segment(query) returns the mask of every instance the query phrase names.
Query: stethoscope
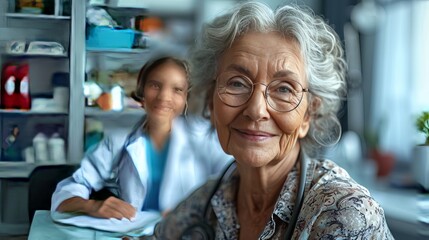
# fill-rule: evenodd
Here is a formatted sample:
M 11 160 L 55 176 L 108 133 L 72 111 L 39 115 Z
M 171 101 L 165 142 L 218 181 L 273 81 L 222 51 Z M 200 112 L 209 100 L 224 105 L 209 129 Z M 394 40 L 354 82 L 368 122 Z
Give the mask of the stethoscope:
M 215 231 L 213 227 L 208 223 L 208 214 L 211 204 L 211 199 L 215 194 L 222 183 L 222 180 L 231 172 L 236 169 L 231 167 L 235 165 L 235 161 L 232 161 L 221 174 L 219 179 L 216 183 L 205 205 L 203 214 L 204 218 L 199 222 L 187 228 L 183 233 L 181 239 L 184 240 L 194 240 L 198 239 L 205 240 L 215 240 Z M 295 201 L 295 205 L 284 239 L 288 240 L 292 238 L 292 237 L 303 202 L 306 185 L 306 178 L 308 166 L 308 161 L 306 156 L 300 156 L 301 166 L 301 170 L 299 180 L 299 186 L 297 194 Z

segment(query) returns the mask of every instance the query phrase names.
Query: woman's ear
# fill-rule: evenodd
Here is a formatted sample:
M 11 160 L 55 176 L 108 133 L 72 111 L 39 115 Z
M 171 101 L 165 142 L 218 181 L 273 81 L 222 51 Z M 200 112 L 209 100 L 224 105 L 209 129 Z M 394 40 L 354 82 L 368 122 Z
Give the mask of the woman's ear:
M 213 112 L 214 108 L 214 103 L 213 99 L 214 95 L 214 91 L 215 85 L 214 85 L 210 87 L 210 89 L 206 93 L 205 102 L 205 106 L 204 108 L 209 111 L 208 112 L 212 126 L 214 126 Z
M 185 104 L 184 109 L 182 114 L 185 116 L 187 116 L 188 106 L 188 101 L 186 101 Z
M 310 126 L 311 116 L 308 114 L 307 113 L 304 117 L 303 121 L 300 126 L 298 132 L 298 138 L 304 138 L 307 134 L 309 130 Z
M 210 98 L 209 98 L 207 102 L 208 106 L 208 108 L 210 116 L 210 121 L 212 125 L 213 127 L 214 125 L 214 120 L 213 115 L 214 117 L 213 110 L 214 110 L 213 101 L 212 97 Z
M 316 96 L 317 97 L 311 97 L 309 106 L 299 130 L 299 138 L 304 138 L 307 134 L 309 130 L 311 121 L 313 117 L 317 115 L 316 113 L 318 109 L 321 105 L 321 100 L 320 98 Z
M 145 101 L 144 97 L 141 97 L 140 99 L 140 103 L 142 108 L 145 109 Z
M 308 108 L 307 114 L 311 115 L 315 114 L 318 109 L 320 108 L 321 104 L 321 99 L 319 97 L 315 96 L 313 96 L 310 101 L 311 101 L 309 105 L 309 110 Z

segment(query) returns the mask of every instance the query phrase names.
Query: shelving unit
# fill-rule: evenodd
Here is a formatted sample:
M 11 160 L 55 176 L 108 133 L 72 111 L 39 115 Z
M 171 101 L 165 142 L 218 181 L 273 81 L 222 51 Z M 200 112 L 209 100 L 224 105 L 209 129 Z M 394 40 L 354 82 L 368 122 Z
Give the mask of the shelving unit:
M 81 87 L 84 79 L 84 48 L 85 34 L 82 30 L 85 26 L 85 17 L 84 6 L 72 0 L 71 16 L 62 16 L 58 14 L 59 10 L 57 4 L 54 15 L 15 13 L 14 5 L 15 0 L 0 1 L 0 2 L 0 66 L 8 62 L 26 62 L 30 67 L 30 96 L 43 97 L 52 95 L 53 89 L 51 79 L 53 72 L 64 72 L 69 74 L 69 89 L 77 89 L 69 92 L 68 106 L 65 110 L 39 108 L 38 110 L 0 109 L 0 135 L 3 147 L 5 132 L 10 124 L 19 124 L 20 132 L 17 138 L 21 149 L 32 145 L 32 139 L 40 129 L 49 129 L 48 134 L 58 130 L 65 141 L 67 153 L 64 162 L 41 162 L 33 163 L 22 161 L 13 162 L 0 158 L 0 236 L 27 234 L 29 227 L 27 207 L 28 178 L 36 166 L 48 165 L 77 164 L 83 150 L 83 117 L 84 113 Z M 65 47 L 65 54 L 59 55 L 32 53 L 7 53 L 6 48 L 7 42 L 16 40 L 24 41 L 28 44 L 33 41 L 53 41 L 58 42 Z M 55 1 L 58 5 L 60 1 Z
M 95 5 L 98 7 L 102 7 L 107 10 L 115 20 L 126 21 L 131 17 L 138 16 L 145 16 L 158 17 L 164 21 L 164 27 L 168 28 L 169 33 L 179 34 L 174 37 L 172 36 L 167 40 L 158 46 L 154 46 L 158 43 L 149 40 L 149 49 L 137 49 L 133 48 L 129 49 L 119 48 L 92 48 L 86 47 L 86 73 L 90 73 L 94 69 L 98 71 L 106 71 L 120 69 L 121 65 L 134 66 L 134 71 L 138 72 L 139 68 L 144 65 L 154 52 L 154 49 L 158 47 L 156 51 L 161 49 L 165 52 L 167 48 L 173 52 L 170 54 L 183 55 L 187 52 L 186 47 L 189 47 L 193 40 L 193 37 L 196 32 L 195 26 L 200 18 L 199 11 L 205 1 L 189 0 L 170 1 L 134 1 L 139 6 L 124 5 L 116 4 L 116 1 L 110 1 L 114 5 L 110 4 Z M 85 107 L 85 118 L 91 118 L 102 122 L 106 132 L 114 132 L 121 128 L 129 128 L 144 115 L 144 110 L 140 109 L 128 109 L 118 112 L 106 112 L 90 107 Z M 176 25 L 171 23 L 177 22 Z M 136 79 L 131 80 L 136 82 Z
M 106 48 L 86 47 L 86 72 L 89 77 L 91 72 L 97 72 L 98 76 L 91 80 L 96 82 L 105 88 L 109 88 L 111 84 L 115 84 L 113 80 L 107 76 L 116 71 L 123 71 L 129 76 L 134 73 L 136 75 L 140 68 L 146 62 L 152 50 L 144 48 Z M 127 108 L 125 104 L 123 111 L 104 111 L 97 107 L 85 107 L 84 118 L 95 120 L 102 123 L 104 130 L 104 134 L 110 134 L 125 128 L 130 128 L 143 116 L 144 110 L 140 108 Z M 97 4 L 90 7 L 103 7 L 120 25 L 122 20 L 128 19 L 132 17 L 146 15 L 147 10 L 143 4 L 136 6 L 121 6 L 109 4 Z M 125 80 L 128 84 L 133 84 L 138 81 L 132 77 Z
M 29 67 L 29 90 L 31 99 L 49 96 L 53 91 L 53 86 L 51 82 L 51 78 L 54 72 L 64 72 L 72 75 L 70 59 L 75 55 L 74 51 L 70 51 L 71 55 L 68 54 L 71 43 L 70 38 L 71 31 L 70 22 L 71 16 L 45 15 L 14 13 L 13 0 L 10 0 L 3 3 L 5 12 L 1 12 L 6 18 L 4 25 L 0 25 L 0 31 L 6 34 L 0 34 L 0 66 L 8 63 L 21 64 L 26 63 Z M 36 109 L 25 110 L 13 109 L 0 109 L 1 137 L 3 142 L 7 129 L 7 124 L 17 124 L 21 129 L 16 141 L 20 146 L 17 151 L 19 151 L 32 144 L 29 140 L 33 138 L 36 133 L 34 127 L 38 124 L 51 123 L 63 126 L 62 136 L 68 143 L 69 124 L 70 120 L 68 114 L 68 109 L 61 110 L 52 108 L 40 108 Z M 27 45 L 31 42 L 41 40 L 53 41 L 60 42 L 64 47 L 66 51 L 64 54 L 34 53 L 22 52 L 24 53 L 11 53 L 6 50 L 6 44 L 11 41 L 15 40 L 24 41 Z M 0 157 L 0 162 L 7 160 Z M 51 34 L 53 30 L 57 34 Z M 70 82 L 70 78 L 65 80 Z M 51 120 L 54 118 L 59 120 Z

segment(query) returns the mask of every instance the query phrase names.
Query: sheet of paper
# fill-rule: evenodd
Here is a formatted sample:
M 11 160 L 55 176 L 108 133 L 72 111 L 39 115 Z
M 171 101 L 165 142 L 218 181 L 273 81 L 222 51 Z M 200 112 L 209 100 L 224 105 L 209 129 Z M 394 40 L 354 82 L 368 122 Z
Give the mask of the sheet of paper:
M 86 215 L 81 215 L 66 213 L 54 212 L 50 213 L 54 221 L 64 224 L 74 225 L 74 226 L 91 228 L 105 231 L 123 233 L 131 236 L 133 235 L 137 236 L 146 235 L 152 234 L 155 224 L 160 221 L 162 217 L 159 212 L 153 212 L 144 211 L 140 212 L 137 212 L 135 217 L 131 220 L 125 218 L 121 220 L 115 219 L 113 218 L 109 219 L 97 218 Z

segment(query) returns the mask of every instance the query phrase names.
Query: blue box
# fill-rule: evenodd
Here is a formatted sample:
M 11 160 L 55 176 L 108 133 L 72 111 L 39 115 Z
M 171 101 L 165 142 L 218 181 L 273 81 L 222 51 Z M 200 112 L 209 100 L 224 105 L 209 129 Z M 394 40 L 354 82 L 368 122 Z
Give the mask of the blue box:
M 96 48 L 132 48 L 134 40 L 135 34 L 134 30 L 128 29 L 117 29 L 109 27 L 103 26 L 97 26 L 95 27 L 91 27 L 86 42 L 87 47 Z

